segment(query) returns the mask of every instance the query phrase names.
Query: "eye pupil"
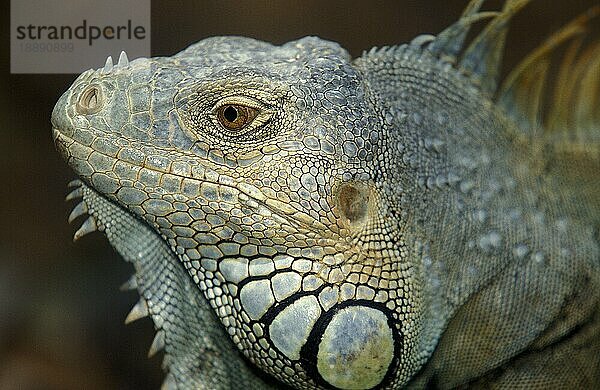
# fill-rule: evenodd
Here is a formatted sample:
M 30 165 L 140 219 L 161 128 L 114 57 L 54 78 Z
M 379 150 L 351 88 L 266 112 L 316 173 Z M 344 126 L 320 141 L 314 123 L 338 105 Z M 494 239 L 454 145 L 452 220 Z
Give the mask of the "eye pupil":
M 216 113 L 217 119 L 222 127 L 231 131 L 239 131 L 245 128 L 260 114 L 258 109 L 240 104 L 227 104 L 229 105 L 224 105 L 218 108 Z
M 231 122 L 235 122 L 238 117 L 238 113 L 237 109 L 233 106 L 229 105 L 231 106 L 227 106 L 223 112 L 223 116 L 227 121 Z

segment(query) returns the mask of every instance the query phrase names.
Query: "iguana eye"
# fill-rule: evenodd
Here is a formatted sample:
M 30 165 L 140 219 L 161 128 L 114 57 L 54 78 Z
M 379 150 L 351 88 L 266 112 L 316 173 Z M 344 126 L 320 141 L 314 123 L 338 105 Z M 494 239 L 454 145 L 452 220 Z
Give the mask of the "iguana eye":
M 229 130 L 235 131 L 243 129 L 251 123 L 255 119 L 259 112 L 259 109 L 238 104 L 228 104 L 222 106 L 217 109 L 217 119 L 222 126 Z
M 238 136 L 249 133 L 250 131 L 254 130 L 268 122 L 272 115 L 272 111 L 267 108 L 264 104 L 252 98 L 239 96 L 224 98 L 216 103 L 212 111 L 212 118 L 227 135 L 234 136 Z

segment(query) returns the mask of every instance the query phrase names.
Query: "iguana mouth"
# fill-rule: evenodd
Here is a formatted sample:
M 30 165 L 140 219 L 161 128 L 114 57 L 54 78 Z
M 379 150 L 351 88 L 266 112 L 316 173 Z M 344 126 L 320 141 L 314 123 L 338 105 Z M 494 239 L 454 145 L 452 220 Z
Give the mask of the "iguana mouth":
M 188 185 L 200 186 L 204 183 L 213 184 L 218 192 L 222 188 L 235 191 L 246 196 L 239 199 L 242 204 L 254 208 L 261 205 L 282 219 L 295 225 L 299 231 L 310 232 L 316 236 L 324 236 L 323 240 L 335 242 L 345 242 L 344 238 L 339 235 L 339 228 L 334 224 L 328 226 L 308 214 L 272 197 L 268 197 L 257 187 L 245 182 L 239 182 L 222 174 L 216 174 L 211 169 L 197 165 L 198 169 L 192 172 L 191 178 L 171 166 L 167 167 L 162 167 L 157 164 L 149 163 L 150 151 L 145 157 L 140 155 L 135 160 L 131 159 L 127 161 L 87 145 L 67 135 L 60 129 L 53 127 L 53 137 L 57 148 L 66 159 L 71 161 L 71 152 L 69 148 L 75 144 L 79 153 L 89 156 L 93 153 L 108 161 L 105 165 L 113 167 L 118 162 L 123 165 L 129 165 L 129 170 L 136 167 L 150 170 L 160 174 L 167 174 L 178 178 Z M 151 152 L 154 148 L 150 145 L 141 143 L 137 150 L 148 148 Z M 83 176 L 82 180 L 88 181 L 92 178 Z M 115 172 L 105 171 L 112 176 L 116 176 Z M 190 157 L 191 155 L 182 154 L 181 158 Z M 218 180 L 211 179 L 218 176 Z M 130 205 L 123 203 L 126 207 Z

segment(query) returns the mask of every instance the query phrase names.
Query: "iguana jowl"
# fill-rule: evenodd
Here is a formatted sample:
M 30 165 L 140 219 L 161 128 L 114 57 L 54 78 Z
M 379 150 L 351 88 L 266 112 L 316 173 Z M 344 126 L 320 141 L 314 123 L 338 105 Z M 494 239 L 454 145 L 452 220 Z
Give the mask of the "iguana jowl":
M 150 314 L 158 331 L 150 352 L 165 348 L 166 385 L 181 388 L 266 388 L 286 385 L 301 389 L 326 388 L 352 389 L 413 387 L 600 387 L 600 44 L 586 38 L 588 22 L 600 12 L 596 7 L 561 30 L 533 53 L 497 88 L 498 69 L 509 18 L 528 1 L 508 0 L 500 13 L 479 12 L 482 0 L 472 0 L 460 20 L 435 37 L 422 35 L 408 44 L 372 50 L 353 60 L 338 44 L 310 37 L 277 46 L 247 38 L 220 37 L 203 40 L 171 57 L 108 60 L 104 68 L 83 73 L 57 103 L 52 116 L 53 134 L 57 148 L 80 178 L 69 198 L 83 197 L 69 219 L 90 215 L 75 237 L 99 229 L 137 272 L 128 284 L 143 297 L 127 319 L 131 320 Z M 549 68 L 562 46 L 567 46 L 552 94 L 543 92 Z M 482 32 L 468 45 L 463 43 L 472 23 L 490 18 Z

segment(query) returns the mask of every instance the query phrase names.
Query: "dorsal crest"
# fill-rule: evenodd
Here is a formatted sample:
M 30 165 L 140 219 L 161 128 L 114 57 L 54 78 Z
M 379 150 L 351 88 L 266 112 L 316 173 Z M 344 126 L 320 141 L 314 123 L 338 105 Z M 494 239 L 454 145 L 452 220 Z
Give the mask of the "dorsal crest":
M 507 0 L 500 11 L 480 11 L 485 0 L 471 0 L 459 19 L 436 36 L 425 34 L 417 36 L 410 44 L 371 50 L 360 59 L 376 64 L 374 68 L 382 68 L 380 58 L 392 59 L 392 63 L 408 53 L 433 55 L 440 63 L 453 68 L 484 95 L 495 101 L 508 117 L 514 121 L 525 135 L 551 134 L 559 147 L 569 143 L 600 158 L 600 112 L 597 108 L 600 102 L 600 43 L 593 21 L 600 13 L 600 5 L 592 8 L 555 33 L 520 62 L 501 84 L 499 79 L 506 36 L 511 18 L 531 0 Z M 469 43 L 466 38 L 472 26 L 486 20 L 487 24 Z

